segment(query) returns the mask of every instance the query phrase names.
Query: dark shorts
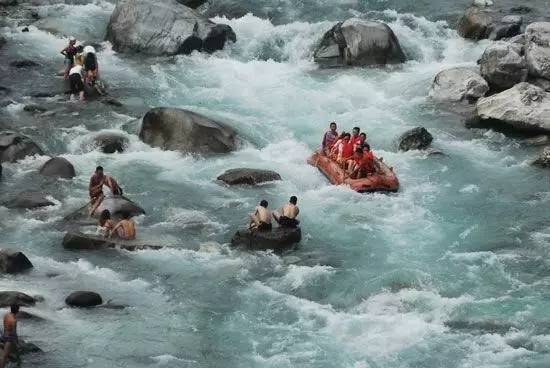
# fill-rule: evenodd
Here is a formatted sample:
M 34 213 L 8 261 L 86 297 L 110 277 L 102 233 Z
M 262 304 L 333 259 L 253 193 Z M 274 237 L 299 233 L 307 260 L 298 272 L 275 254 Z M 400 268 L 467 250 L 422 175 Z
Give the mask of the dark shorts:
M 272 229 L 272 224 L 270 223 L 261 222 L 256 229 L 256 230 L 261 231 L 271 231 Z
M 71 93 L 76 94 L 77 94 L 84 90 L 84 86 L 82 81 L 82 77 L 78 74 L 73 74 L 69 76 L 69 77 Z
M 281 227 L 294 228 L 296 228 L 299 224 L 300 222 L 296 219 L 292 219 L 285 216 L 280 216 L 278 222 Z

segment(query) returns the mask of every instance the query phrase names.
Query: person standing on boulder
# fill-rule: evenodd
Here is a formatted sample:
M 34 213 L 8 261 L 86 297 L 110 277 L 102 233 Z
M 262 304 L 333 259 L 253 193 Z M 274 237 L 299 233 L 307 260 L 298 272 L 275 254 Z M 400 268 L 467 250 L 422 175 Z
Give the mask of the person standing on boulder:
M 269 203 L 265 200 L 262 200 L 256 208 L 254 213 L 249 215 L 250 219 L 249 230 L 265 231 L 269 231 L 272 229 L 271 218 L 271 213 L 267 208 Z
M 0 368 L 4 368 L 9 359 L 10 355 L 13 353 L 16 357 L 18 364 L 20 367 L 21 361 L 17 346 L 18 342 L 17 329 L 17 318 L 16 316 L 19 311 L 19 305 L 12 305 L 9 312 L 4 316 L 3 322 L 4 330 L 1 339 L 4 345 L 4 350 L 0 362 Z
M 64 79 L 68 79 L 69 75 L 69 72 L 74 65 L 74 58 L 77 52 L 76 46 L 76 38 L 72 37 L 70 37 L 68 46 L 64 48 L 61 52 L 61 54 L 65 56 L 64 65 Z
M 94 216 L 93 215 L 102 202 L 105 196 L 103 190 L 104 185 L 109 188 L 113 195 L 122 195 L 122 190 L 116 181 L 112 177 L 104 175 L 103 166 L 98 166 L 90 179 L 89 187 L 90 205 L 91 205 L 90 216 Z
M 280 227 L 295 228 L 299 225 L 300 221 L 296 218 L 299 213 L 299 209 L 297 205 L 297 196 L 291 196 L 289 202 L 284 205 L 280 211 L 276 211 L 273 213 L 273 217 Z

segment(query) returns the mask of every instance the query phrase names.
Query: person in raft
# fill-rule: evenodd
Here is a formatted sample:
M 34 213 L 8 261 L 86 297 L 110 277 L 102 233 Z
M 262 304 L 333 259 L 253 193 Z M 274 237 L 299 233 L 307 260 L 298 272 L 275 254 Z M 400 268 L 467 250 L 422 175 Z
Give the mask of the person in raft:
M 255 208 L 255 212 L 249 215 L 250 220 L 249 227 L 250 230 L 265 231 L 270 231 L 272 228 L 271 217 L 271 213 L 267 208 L 269 203 L 265 200 L 262 200 L 259 205 Z
M 65 56 L 64 65 L 64 79 L 68 79 L 69 75 L 69 72 L 74 65 L 74 58 L 77 53 L 76 44 L 76 40 L 74 37 L 70 37 L 68 46 L 66 46 L 62 51 L 61 49 L 61 54 Z
M 350 178 L 354 179 L 358 179 L 366 177 L 369 175 L 376 173 L 377 170 L 374 158 L 374 155 L 372 151 L 370 151 L 370 147 L 367 143 L 363 148 L 356 148 L 353 159 L 348 162 L 348 174 Z
M 337 130 L 337 126 L 336 122 L 331 122 L 330 125 L 329 129 L 324 135 L 322 141 L 322 153 L 329 157 L 331 150 L 335 144 L 338 140 L 339 136 Z
M 4 349 L 1 356 L 0 361 L 0 368 L 4 368 L 8 361 L 11 354 L 14 354 L 17 360 L 18 366 L 22 365 L 17 345 L 18 344 L 17 325 L 17 315 L 19 311 L 19 305 L 10 305 L 10 312 L 6 313 L 3 320 L 3 333 L 1 339 L 4 345 Z
M 122 212 L 122 218 L 114 227 L 111 232 L 111 237 L 116 237 L 122 240 L 134 240 L 136 235 L 135 222 L 130 218 L 130 214 L 126 212 Z
M 296 228 L 300 223 L 297 217 L 299 213 L 299 209 L 297 205 L 297 196 L 291 196 L 289 202 L 284 205 L 280 211 L 273 211 L 273 217 L 280 227 L 292 228 Z
M 97 233 L 101 236 L 106 238 L 110 237 L 114 227 L 114 224 L 112 220 L 111 215 L 109 210 L 106 209 L 102 211 L 102 212 L 99 219 Z
M 345 133 L 342 139 L 334 146 L 332 151 L 331 158 L 344 168 L 345 168 L 347 163 L 353 156 L 353 152 L 354 145 L 351 141 L 351 136 L 349 133 Z
M 350 142 L 353 144 L 354 148 L 355 148 L 361 144 L 361 140 L 360 129 L 359 127 L 355 127 L 352 129 L 352 133 L 350 138 Z
M 78 95 L 80 101 L 84 101 L 84 97 L 85 97 L 84 93 L 83 70 L 83 66 L 77 64 L 70 69 L 69 74 L 70 91 L 71 95 L 70 96 L 70 100 L 75 99 Z
M 107 186 L 110 190 L 113 195 L 122 195 L 123 191 L 115 180 L 111 177 L 104 174 L 103 167 L 98 166 L 90 179 L 89 187 L 90 205 L 91 205 L 90 216 L 92 216 L 102 202 L 105 196 L 103 190 L 103 186 Z

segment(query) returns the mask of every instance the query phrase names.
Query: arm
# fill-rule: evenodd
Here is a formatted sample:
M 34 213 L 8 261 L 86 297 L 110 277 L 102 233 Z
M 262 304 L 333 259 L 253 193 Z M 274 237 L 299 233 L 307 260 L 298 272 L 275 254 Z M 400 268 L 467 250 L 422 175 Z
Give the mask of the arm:
M 110 233 L 110 237 L 114 237 L 112 236 L 117 233 L 115 232 L 122 226 L 120 221 L 118 224 L 114 226 Z

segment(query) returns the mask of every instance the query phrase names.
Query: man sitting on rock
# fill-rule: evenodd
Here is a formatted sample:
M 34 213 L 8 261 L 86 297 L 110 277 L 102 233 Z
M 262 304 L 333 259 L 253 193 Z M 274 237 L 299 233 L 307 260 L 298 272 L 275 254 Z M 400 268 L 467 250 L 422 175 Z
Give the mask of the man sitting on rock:
M 122 212 L 122 219 L 114 227 L 111 232 L 111 237 L 117 237 L 122 240 L 134 240 L 136 235 L 135 222 L 130 218 L 130 214 L 126 212 Z
M 299 209 L 297 205 L 297 196 L 292 196 L 287 204 L 284 205 L 280 211 L 276 211 L 273 213 L 273 217 L 280 227 L 291 228 L 296 228 L 300 222 L 296 218 L 299 213 Z
M 254 213 L 249 215 L 250 219 L 249 229 L 251 230 L 264 231 L 268 231 L 272 230 L 271 217 L 271 213 L 267 208 L 269 203 L 265 200 L 262 200 L 256 208 Z
M 4 344 L 2 356 L 0 360 L 0 368 L 4 368 L 9 359 L 10 355 L 14 354 L 17 360 L 18 364 L 20 367 L 21 361 L 17 347 L 18 342 L 17 329 L 17 318 L 16 316 L 19 311 L 19 305 L 11 305 L 10 310 L 4 317 L 3 323 L 4 329 L 2 336 L 0 340 Z
M 104 185 L 109 188 L 113 195 L 122 195 L 122 190 L 116 181 L 112 177 L 104 175 L 103 168 L 104 167 L 98 166 L 95 172 L 90 179 L 89 188 L 90 203 L 91 207 L 90 216 L 94 216 L 93 215 L 102 202 L 104 198 L 103 187 Z

